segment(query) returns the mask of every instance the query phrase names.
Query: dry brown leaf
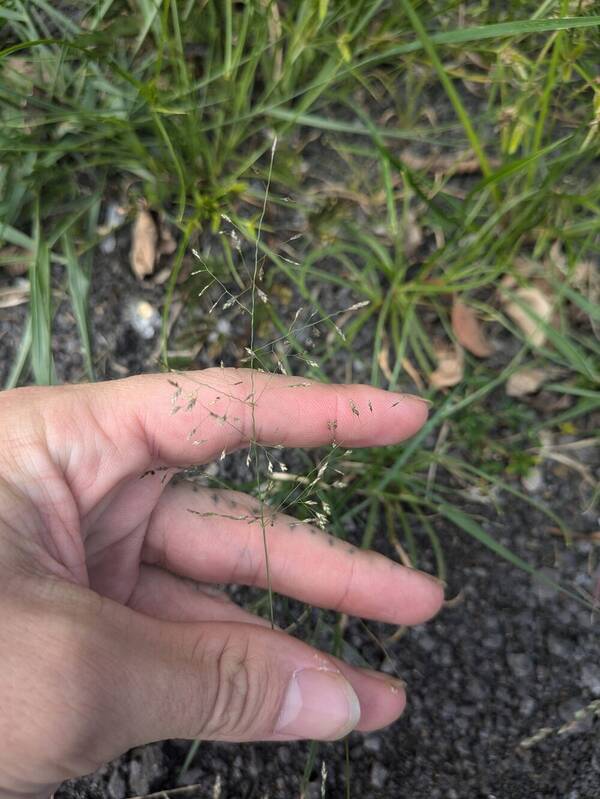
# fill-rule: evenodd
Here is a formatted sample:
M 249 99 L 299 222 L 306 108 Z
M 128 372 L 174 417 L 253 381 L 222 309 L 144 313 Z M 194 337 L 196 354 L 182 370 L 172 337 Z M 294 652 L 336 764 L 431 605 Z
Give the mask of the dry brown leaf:
M 21 286 L 13 288 L 0 289 L 0 309 L 4 309 L 17 306 L 25 303 L 29 300 L 30 288 L 28 282 Z
M 519 284 L 515 275 L 529 281 L 534 280 L 537 274 L 539 274 L 541 268 L 539 263 L 529 258 L 523 256 L 519 256 L 514 259 L 511 272 L 507 272 L 502 278 L 499 285 L 501 290 L 512 290 Z
M 453 331 L 459 344 L 474 355 L 481 358 L 488 357 L 494 352 L 484 333 L 479 320 L 474 309 L 467 305 L 459 299 L 455 298 L 452 309 L 451 322 Z
M 506 394 L 511 397 L 520 397 L 536 393 L 547 379 L 549 375 L 545 370 L 537 368 L 522 368 L 513 373 L 508 379 L 506 385 Z
M 420 391 L 425 391 L 425 385 L 420 375 L 417 370 L 408 358 L 405 357 L 401 359 L 401 363 L 402 367 L 412 380 Z
M 390 368 L 389 361 L 389 343 L 385 339 L 377 357 L 379 367 L 387 380 L 390 381 L 392 380 L 392 372 Z
M 482 171 L 480 161 L 472 150 L 461 151 L 450 156 L 434 152 L 425 156 L 417 154 L 409 149 L 404 149 L 401 154 L 402 161 L 411 169 L 418 171 L 426 171 L 431 173 L 471 174 Z M 499 166 L 499 160 L 493 158 L 493 166 Z
M 438 389 L 457 385 L 463 377 L 464 373 L 464 352 L 462 348 L 458 346 L 450 348 L 446 345 L 441 345 L 435 348 L 435 354 L 437 362 L 437 369 L 429 375 L 429 381 L 431 386 Z
M 581 261 L 576 266 L 573 275 L 573 282 L 575 286 L 587 299 L 596 304 L 600 301 L 600 270 L 597 264 L 591 261 Z
M 158 249 L 159 255 L 171 255 L 177 248 L 177 243 L 169 228 L 162 223 L 160 233 L 160 240 Z
M 515 300 L 504 298 L 506 312 L 521 330 L 527 342 L 532 345 L 538 347 L 542 346 L 546 340 L 546 333 L 542 323 L 549 324 L 553 311 L 551 299 L 538 287 L 522 287 L 514 291 Z M 532 312 L 538 319 L 528 313 L 524 306 L 530 308 Z
M 144 209 L 140 209 L 135 220 L 132 235 L 132 245 L 130 255 L 131 268 L 136 276 L 141 279 L 153 272 L 155 266 L 158 234 L 156 225 L 150 212 Z

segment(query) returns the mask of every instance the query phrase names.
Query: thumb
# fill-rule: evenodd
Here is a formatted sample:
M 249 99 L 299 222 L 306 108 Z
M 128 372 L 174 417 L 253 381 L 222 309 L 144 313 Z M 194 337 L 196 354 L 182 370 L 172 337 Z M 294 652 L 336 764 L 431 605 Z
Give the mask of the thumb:
M 150 707 L 147 701 L 138 705 L 136 730 L 131 730 L 132 735 L 140 735 L 141 724 L 144 740 L 169 737 L 200 738 L 207 740 L 235 741 L 311 739 L 332 740 L 346 735 L 359 723 L 361 713 L 359 699 L 352 686 L 333 660 L 281 632 L 249 624 L 233 622 L 204 622 L 192 624 L 170 623 L 154 631 L 162 640 L 160 654 L 155 653 L 152 671 L 147 677 L 155 682 L 157 702 Z
M 342 737 L 360 723 L 362 702 L 367 729 L 390 723 L 404 708 L 403 690 L 346 665 L 281 632 L 250 624 L 225 622 L 168 622 L 149 617 L 78 586 L 54 581 L 44 597 L 13 613 L 15 640 L 7 650 L 13 690 L 4 703 L 11 731 L 9 751 L 0 751 L 0 787 L 32 796 L 46 786 L 90 772 L 133 746 L 167 738 L 193 738 L 228 741 L 315 739 L 328 740 Z M 27 763 L 26 774 L 14 773 L 15 763 Z M 23 628 L 28 632 L 23 646 Z

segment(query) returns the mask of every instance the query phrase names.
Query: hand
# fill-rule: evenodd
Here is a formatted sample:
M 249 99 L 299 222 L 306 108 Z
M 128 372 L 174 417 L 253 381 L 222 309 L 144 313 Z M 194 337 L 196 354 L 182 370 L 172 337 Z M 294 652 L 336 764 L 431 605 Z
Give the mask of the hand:
M 354 729 L 367 731 L 392 723 L 404 709 L 405 697 L 401 683 L 381 674 L 352 667 L 289 636 L 241 608 L 206 584 L 227 582 L 267 586 L 262 514 L 272 589 L 318 606 L 397 624 L 421 623 L 437 612 L 444 598 L 441 583 L 423 573 L 404 568 L 380 555 L 356 549 L 304 523 L 279 515 L 273 518 L 255 499 L 237 492 L 200 489 L 185 483 L 168 486 L 170 472 L 159 467 L 206 463 L 249 444 L 312 447 L 335 442 L 350 447 L 387 445 L 411 436 L 424 422 L 427 412 L 423 401 L 365 386 L 328 386 L 301 379 L 237 370 L 214 369 L 180 376 L 178 390 L 166 375 L 147 375 L 103 384 L 11 390 L 0 397 L 0 797 L 47 797 L 61 781 L 88 773 L 133 746 L 166 738 L 199 738 L 225 741 L 335 739 Z

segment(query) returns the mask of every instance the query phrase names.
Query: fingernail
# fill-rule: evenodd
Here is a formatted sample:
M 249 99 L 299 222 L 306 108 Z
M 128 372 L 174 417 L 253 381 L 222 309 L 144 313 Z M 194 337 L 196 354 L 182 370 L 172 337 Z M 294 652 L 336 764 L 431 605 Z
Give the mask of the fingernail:
M 403 680 L 394 676 L 378 671 L 363 667 L 359 667 L 362 672 L 367 676 L 377 679 L 388 684 L 392 693 L 395 694 L 406 690 L 406 682 Z
M 338 672 L 321 669 L 303 669 L 294 673 L 287 687 L 275 732 L 295 737 L 300 739 L 335 740 L 348 734 L 360 721 L 360 706 L 359 701 L 350 683 Z

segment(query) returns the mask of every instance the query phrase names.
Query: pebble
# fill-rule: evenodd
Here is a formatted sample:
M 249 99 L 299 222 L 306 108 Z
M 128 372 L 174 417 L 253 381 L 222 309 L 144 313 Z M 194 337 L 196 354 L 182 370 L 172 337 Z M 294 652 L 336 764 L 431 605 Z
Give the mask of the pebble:
M 555 656 L 567 659 L 570 659 L 572 651 L 572 646 L 566 641 L 553 634 L 549 634 L 547 638 L 547 643 L 548 651 Z
M 430 635 L 427 633 L 423 633 L 425 634 L 420 635 L 418 641 L 420 646 L 424 651 L 429 653 L 433 651 L 438 646 L 438 642 Z
M 538 467 L 534 467 L 521 480 L 523 487 L 530 493 L 537 493 L 544 488 L 544 479 L 542 469 Z
M 381 763 L 377 762 L 373 764 L 371 771 L 370 780 L 372 786 L 379 789 L 383 788 L 389 776 L 389 771 Z
M 538 570 L 537 574 L 533 576 L 532 583 L 532 589 L 535 596 L 542 602 L 547 602 L 554 598 L 558 593 L 558 588 L 550 583 L 559 583 L 560 579 L 556 570 L 546 567 Z
M 369 735 L 365 737 L 363 744 L 364 749 L 370 752 L 379 752 L 382 746 L 380 737 L 376 735 Z
M 122 799 L 126 796 L 127 788 L 125 781 L 121 776 L 118 770 L 114 770 L 108 780 L 107 789 L 108 794 L 111 799 Z
M 137 300 L 132 302 L 127 306 L 126 313 L 127 320 L 135 332 L 142 338 L 146 340 L 152 339 L 161 326 L 161 320 L 157 309 L 145 300 Z
M 507 655 L 507 662 L 511 670 L 515 676 L 520 679 L 525 678 L 530 676 L 534 670 L 534 664 L 531 658 L 525 654 L 521 653 L 513 653 Z
M 600 696 L 600 666 L 594 663 L 587 663 L 582 666 L 580 679 L 583 685 L 591 692 L 593 696 L 598 697 Z
M 149 744 L 148 746 L 139 748 L 133 751 L 135 755 L 139 755 L 139 760 L 136 756 L 131 760 L 129 781 L 131 790 L 134 790 L 137 794 L 142 795 L 149 792 L 155 779 L 161 775 L 163 767 L 163 755 L 160 744 Z
M 527 717 L 531 716 L 535 710 L 536 704 L 532 697 L 525 697 L 521 702 L 519 708 L 519 712 L 521 716 Z

